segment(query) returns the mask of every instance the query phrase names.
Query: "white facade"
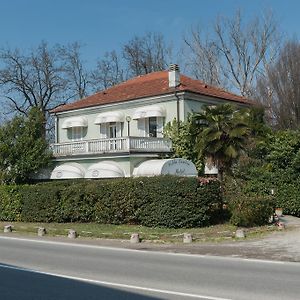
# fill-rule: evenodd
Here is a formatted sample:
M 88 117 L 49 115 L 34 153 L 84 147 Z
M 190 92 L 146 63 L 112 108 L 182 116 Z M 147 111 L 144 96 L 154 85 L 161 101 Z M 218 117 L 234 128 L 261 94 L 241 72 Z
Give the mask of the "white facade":
M 146 96 L 128 101 L 117 99 L 118 101 L 91 106 L 63 110 L 54 112 L 56 136 L 55 142 L 52 146 L 56 166 L 51 175 L 51 179 L 70 178 L 103 178 L 139 176 L 153 174 L 153 175 L 164 174 L 163 168 L 158 172 L 146 171 L 145 168 L 156 168 L 161 165 L 162 161 L 157 163 L 154 161 L 171 153 L 172 147 L 171 141 L 163 137 L 164 126 L 175 119 L 183 122 L 191 112 L 199 112 L 204 104 L 217 104 L 225 101 L 217 98 L 181 90 L 177 90 L 180 80 L 178 68 L 174 68 L 169 74 L 166 85 L 170 92 L 155 96 Z M 173 172 L 174 175 L 187 175 L 183 168 L 169 169 L 168 174 Z M 187 176 L 196 173 L 191 165 Z M 172 160 L 170 166 L 179 163 Z M 166 167 L 167 160 L 163 163 Z

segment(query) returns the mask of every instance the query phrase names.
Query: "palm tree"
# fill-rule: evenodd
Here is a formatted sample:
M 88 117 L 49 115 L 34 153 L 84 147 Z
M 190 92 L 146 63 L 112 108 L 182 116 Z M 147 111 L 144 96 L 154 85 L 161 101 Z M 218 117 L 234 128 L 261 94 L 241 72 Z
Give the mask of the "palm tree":
M 215 106 L 206 106 L 202 112 L 193 115 L 194 132 L 196 140 L 196 147 L 199 154 L 202 158 L 206 159 L 206 163 L 218 167 L 218 178 L 222 183 L 224 172 L 230 170 L 231 166 L 238 158 L 245 148 L 249 135 L 251 131 L 249 125 L 249 109 L 238 109 L 227 103 Z

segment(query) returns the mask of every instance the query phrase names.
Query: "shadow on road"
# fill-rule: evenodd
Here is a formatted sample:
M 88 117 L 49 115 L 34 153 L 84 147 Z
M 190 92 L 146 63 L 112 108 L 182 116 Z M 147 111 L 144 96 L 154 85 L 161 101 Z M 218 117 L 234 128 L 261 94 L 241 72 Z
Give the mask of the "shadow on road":
M 43 274 L 35 273 L 25 269 L 24 270 L 14 269 L 18 267 L 4 264 L 0 264 L 0 299 L 4 300 L 65 300 L 70 299 L 74 300 L 85 299 L 90 300 L 97 299 L 114 300 L 118 299 L 143 300 L 154 300 L 159 298 L 121 290 L 101 285 L 95 284 Z

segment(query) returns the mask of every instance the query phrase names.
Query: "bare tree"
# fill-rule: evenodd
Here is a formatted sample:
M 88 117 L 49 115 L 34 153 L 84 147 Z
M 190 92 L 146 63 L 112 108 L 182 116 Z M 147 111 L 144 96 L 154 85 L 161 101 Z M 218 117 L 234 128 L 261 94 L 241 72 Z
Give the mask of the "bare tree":
M 65 78 L 68 83 L 68 90 L 71 94 L 71 98 L 83 98 L 87 96 L 89 87 L 90 81 L 88 73 L 83 64 L 83 60 L 82 60 L 80 51 L 82 46 L 77 42 L 74 43 L 66 46 L 59 46 L 59 55 L 62 60 L 63 64 L 63 70 L 65 74 Z
M 124 71 L 121 65 L 120 59 L 116 51 L 112 51 L 106 53 L 103 59 L 99 60 L 96 68 L 92 73 L 92 83 L 95 90 L 99 90 L 106 89 L 116 84 L 121 82 L 125 79 L 124 75 Z
M 63 76 L 63 71 L 62 66 L 57 56 L 55 49 L 49 49 L 47 44 L 42 42 L 38 47 L 27 55 L 22 53 L 19 49 L 11 50 L 2 50 L 0 56 L 3 66 L 0 70 L 0 82 L 2 97 L 8 99 L 9 106 L 12 111 L 16 111 L 26 115 L 31 107 L 38 107 L 45 115 L 50 110 L 60 104 L 63 98 L 63 92 L 67 84 L 67 82 Z
M 0 52 L 1 65 L 0 70 L 0 96 L 8 101 L 4 101 L 7 113 L 18 113 L 27 115 L 28 111 L 33 107 L 37 107 L 43 113 L 46 125 L 51 126 L 48 120 L 49 111 L 61 104 L 67 103 L 70 99 L 81 98 L 87 95 L 88 76 L 80 57 L 80 45 L 77 43 L 67 46 L 57 45 L 53 47 L 49 47 L 44 41 L 38 47 L 28 52 L 17 49 L 2 49 Z
M 257 83 L 257 96 L 264 105 L 269 108 L 268 112 L 270 118 L 271 124 L 280 129 L 300 129 L 300 43 L 294 40 L 287 42 L 281 51 L 279 56 L 274 65 L 270 66 L 267 72 L 266 76 L 260 77 Z
M 123 46 L 123 57 L 126 63 L 129 76 L 136 76 L 149 73 L 151 72 L 165 70 L 170 62 L 171 52 L 171 46 L 167 46 L 165 41 L 163 35 L 159 33 L 152 33 L 150 32 L 141 37 L 136 36 Z
M 237 11 L 233 19 L 219 17 L 216 21 L 211 34 L 204 38 L 199 31 L 193 30 L 190 39 L 185 38 L 186 45 L 190 48 L 194 61 L 194 67 L 202 66 L 201 72 L 205 68 L 210 68 L 210 82 L 215 82 L 223 87 L 232 89 L 239 92 L 242 96 L 251 96 L 255 85 L 256 76 L 265 74 L 267 68 L 277 55 L 279 47 L 279 40 L 277 32 L 277 25 L 272 14 L 268 13 L 261 18 L 256 17 L 248 23 L 244 23 L 240 11 Z M 203 80 L 207 77 L 204 71 Z M 204 62 L 199 62 L 200 58 Z
M 184 42 L 188 49 L 184 49 L 184 54 L 186 67 L 192 74 L 195 78 L 200 79 L 209 84 L 216 86 L 221 86 L 226 87 L 224 80 L 222 80 L 220 61 L 221 61 L 219 52 L 214 41 L 210 40 L 210 38 L 201 30 L 200 26 L 191 27 L 190 38 L 184 37 Z M 188 52 L 192 52 L 191 56 Z
M 95 90 L 105 89 L 121 82 L 135 76 L 146 74 L 151 72 L 165 70 L 171 60 L 171 45 L 167 46 L 163 36 L 159 33 L 153 33 L 149 32 L 142 36 L 136 36 L 129 41 L 122 47 L 122 51 L 118 53 L 115 51 L 107 52 L 103 58 L 97 62 L 97 67 L 92 73 L 92 84 Z

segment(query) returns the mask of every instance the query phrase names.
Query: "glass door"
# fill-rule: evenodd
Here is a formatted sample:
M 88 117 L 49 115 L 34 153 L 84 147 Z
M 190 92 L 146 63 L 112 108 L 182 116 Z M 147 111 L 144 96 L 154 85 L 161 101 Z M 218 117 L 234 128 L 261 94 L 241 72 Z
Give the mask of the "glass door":
M 149 137 L 157 137 L 157 128 L 158 130 L 157 118 L 155 117 L 149 117 Z
M 117 133 L 117 126 L 116 122 L 110 122 L 109 125 L 109 133 L 110 145 L 110 149 L 112 150 L 116 150 L 116 145 L 117 145 L 116 141 Z

